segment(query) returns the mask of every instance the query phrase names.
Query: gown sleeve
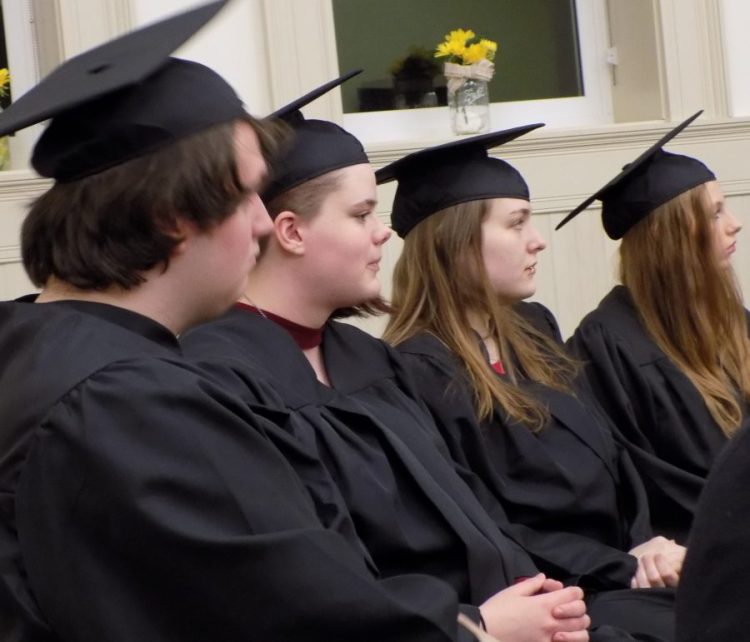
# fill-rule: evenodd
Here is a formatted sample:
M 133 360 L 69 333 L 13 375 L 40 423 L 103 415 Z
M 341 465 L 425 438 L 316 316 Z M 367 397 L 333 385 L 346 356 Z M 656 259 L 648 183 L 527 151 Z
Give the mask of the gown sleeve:
M 373 577 L 359 554 L 336 533 L 321 527 L 313 505 L 295 474 L 264 434 L 264 421 L 235 399 L 175 367 L 154 368 L 128 363 L 112 366 L 80 384 L 49 412 L 30 453 L 18 487 L 18 526 L 30 582 L 45 615 L 62 639 L 154 642 L 166 640 L 197 641 L 295 640 L 300 641 L 411 639 L 437 642 L 458 639 L 456 594 L 440 581 L 424 576 L 400 576 L 380 582 Z

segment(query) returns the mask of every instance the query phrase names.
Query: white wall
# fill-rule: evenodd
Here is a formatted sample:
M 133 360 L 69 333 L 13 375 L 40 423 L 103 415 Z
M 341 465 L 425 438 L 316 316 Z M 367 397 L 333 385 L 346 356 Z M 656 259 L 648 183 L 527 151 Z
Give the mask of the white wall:
M 174 55 L 200 62 L 216 70 L 233 86 L 245 103 L 251 114 L 264 116 L 272 110 L 269 94 L 269 82 L 266 59 L 267 53 L 261 0 L 236 0 L 225 7 L 219 15 Z M 134 22 L 137 27 L 197 5 L 205 4 L 205 0 L 131 0 Z
M 721 7 L 725 46 L 725 56 L 727 71 L 730 116 L 750 116 L 750 39 L 748 35 L 750 28 L 750 2 L 746 0 L 722 0 Z

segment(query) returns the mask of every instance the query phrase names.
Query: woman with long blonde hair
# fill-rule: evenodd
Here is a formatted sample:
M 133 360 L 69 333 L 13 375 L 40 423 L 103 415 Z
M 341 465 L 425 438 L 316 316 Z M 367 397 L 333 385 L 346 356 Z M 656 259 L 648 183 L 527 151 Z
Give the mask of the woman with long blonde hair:
M 628 456 L 613 440 L 605 419 L 577 386 L 578 365 L 566 355 L 554 317 L 541 305 L 522 302 L 535 293 L 536 258 L 546 244 L 533 225 L 527 185 L 518 171 L 506 162 L 488 156 L 487 149 L 513 139 L 507 132 L 499 132 L 416 152 L 376 172 L 380 182 L 399 180 L 392 212 L 392 227 L 405 241 L 393 278 L 392 313 L 384 338 L 395 345 L 412 376 L 419 395 L 431 413 L 448 446 L 452 458 L 475 476 L 473 487 L 478 494 L 490 492 L 505 511 L 517 540 L 548 573 L 556 565 L 591 593 L 606 590 L 625 599 L 614 608 L 616 624 L 633 631 L 634 622 L 647 627 L 649 608 L 656 602 L 662 613 L 669 610 L 669 586 L 677 585 L 684 548 L 664 538 L 652 536 L 643 486 Z
M 585 364 L 591 387 L 636 461 L 647 488 L 654 526 L 680 541 L 686 541 L 698 497 L 716 455 L 746 419 L 750 387 L 750 348 L 746 312 L 731 263 L 741 225 L 729 208 L 713 173 L 695 158 L 664 152 L 662 139 L 593 197 L 602 199 L 604 228 L 613 239 L 620 239 L 620 285 L 616 286 L 580 324 L 569 344 Z M 667 140 L 691 122 L 695 115 L 666 135 Z

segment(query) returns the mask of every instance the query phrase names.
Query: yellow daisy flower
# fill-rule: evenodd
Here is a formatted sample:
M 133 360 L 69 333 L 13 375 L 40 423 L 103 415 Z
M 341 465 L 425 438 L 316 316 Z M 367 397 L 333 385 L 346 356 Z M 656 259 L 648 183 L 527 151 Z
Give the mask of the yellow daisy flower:
M 0 96 L 4 96 L 6 94 L 10 79 L 9 72 L 7 68 L 0 68 Z

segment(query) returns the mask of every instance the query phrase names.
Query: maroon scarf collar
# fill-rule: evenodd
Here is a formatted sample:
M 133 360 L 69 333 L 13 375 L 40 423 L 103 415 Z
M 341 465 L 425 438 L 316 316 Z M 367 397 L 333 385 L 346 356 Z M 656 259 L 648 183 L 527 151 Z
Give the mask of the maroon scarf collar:
M 253 305 L 237 302 L 235 308 L 243 309 L 268 319 L 284 329 L 290 334 L 300 349 L 305 350 L 317 347 L 321 344 L 323 332 L 325 325 L 319 328 L 311 328 L 296 323 L 282 317 L 274 314 L 266 310 L 262 310 Z

